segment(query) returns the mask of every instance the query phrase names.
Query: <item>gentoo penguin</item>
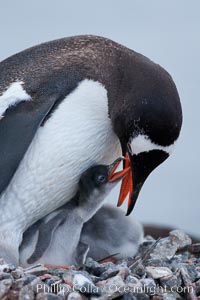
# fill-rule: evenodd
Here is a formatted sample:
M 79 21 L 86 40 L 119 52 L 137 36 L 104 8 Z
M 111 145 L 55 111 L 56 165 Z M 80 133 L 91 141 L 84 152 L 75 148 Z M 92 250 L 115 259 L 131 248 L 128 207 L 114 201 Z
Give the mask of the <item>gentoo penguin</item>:
M 26 266 L 30 264 L 40 263 L 54 265 L 66 265 L 77 264 L 80 259 L 78 252 L 78 246 L 87 245 L 81 241 L 81 245 L 79 242 L 83 224 L 93 217 L 93 216 L 103 204 L 105 198 L 120 179 L 127 175 L 127 170 L 123 170 L 116 173 L 114 172 L 122 159 L 118 158 L 115 162 L 108 166 L 100 165 L 91 167 L 82 174 L 78 186 L 78 191 L 74 197 L 60 208 L 54 211 L 32 225 L 24 234 L 22 245 L 20 247 L 20 263 L 22 266 Z
M 122 182 L 118 206 L 128 197 L 128 208 L 127 215 L 131 212 L 144 182 L 150 173 L 169 156 L 179 135 L 182 122 L 182 111 L 177 89 L 170 75 L 161 67 L 142 55 L 108 39 L 96 36 L 75 36 L 45 43 L 28 49 L 10 57 L 0 63 L 0 198 L 0 256 L 13 263 L 18 263 L 19 253 L 18 249 L 22 239 L 23 232 L 35 222 L 52 211 L 61 206 L 75 195 L 80 175 L 93 164 L 109 164 L 120 155 L 127 156 L 126 167 L 130 166 L 129 175 Z

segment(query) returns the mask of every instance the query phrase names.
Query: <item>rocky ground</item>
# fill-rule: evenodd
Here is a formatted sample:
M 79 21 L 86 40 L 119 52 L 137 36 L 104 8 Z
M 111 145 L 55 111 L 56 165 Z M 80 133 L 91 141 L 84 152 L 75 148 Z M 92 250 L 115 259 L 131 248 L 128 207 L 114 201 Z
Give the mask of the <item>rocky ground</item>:
M 168 237 L 156 240 L 150 237 L 146 237 L 146 241 L 141 245 L 138 255 L 133 258 L 129 258 L 120 261 L 113 258 L 98 262 L 88 258 L 83 266 L 78 269 L 74 268 L 67 269 L 59 268 L 47 268 L 42 265 L 38 265 L 27 269 L 17 268 L 8 264 L 4 261 L 0 259 L 0 300 L 13 299 L 30 300 L 34 299 L 41 300 L 46 299 L 50 300 L 59 299 L 75 300 L 88 299 L 94 300 L 119 299 L 131 300 L 138 299 L 168 300 L 177 299 L 200 299 L 200 244 L 192 244 L 190 237 L 180 230 L 175 230 L 170 232 Z

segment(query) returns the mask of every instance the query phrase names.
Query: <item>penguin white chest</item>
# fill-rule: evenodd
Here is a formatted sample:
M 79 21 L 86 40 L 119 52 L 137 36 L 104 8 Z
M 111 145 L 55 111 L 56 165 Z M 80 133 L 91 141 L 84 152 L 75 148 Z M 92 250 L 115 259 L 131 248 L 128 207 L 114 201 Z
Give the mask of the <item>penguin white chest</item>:
M 13 213 L 21 219 L 22 226 L 28 226 L 41 217 L 60 206 L 69 200 L 75 193 L 80 174 L 90 166 L 96 164 L 110 164 L 121 152 L 119 141 L 112 128 L 111 121 L 108 116 L 108 102 L 106 89 L 99 82 L 95 82 L 91 80 L 85 80 L 80 83 L 76 89 L 63 100 L 43 126 L 37 132 L 18 169 L 7 188 L 1 197 L 1 205 L 5 212 L 5 218 L 9 219 L 8 212 L 12 210 L 12 219 Z

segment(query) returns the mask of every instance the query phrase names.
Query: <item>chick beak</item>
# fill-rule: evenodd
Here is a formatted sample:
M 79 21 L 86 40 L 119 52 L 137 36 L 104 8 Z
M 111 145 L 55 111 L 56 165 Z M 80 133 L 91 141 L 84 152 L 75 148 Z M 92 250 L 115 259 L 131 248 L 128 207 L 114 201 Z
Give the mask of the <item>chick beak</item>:
M 109 176 L 108 181 L 111 182 L 115 182 L 120 180 L 128 175 L 129 170 L 128 168 L 126 169 L 120 170 L 122 171 L 115 172 L 121 162 L 122 161 L 126 159 L 124 157 L 120 157 L 118 158 L 110 165 L 109 166 Z

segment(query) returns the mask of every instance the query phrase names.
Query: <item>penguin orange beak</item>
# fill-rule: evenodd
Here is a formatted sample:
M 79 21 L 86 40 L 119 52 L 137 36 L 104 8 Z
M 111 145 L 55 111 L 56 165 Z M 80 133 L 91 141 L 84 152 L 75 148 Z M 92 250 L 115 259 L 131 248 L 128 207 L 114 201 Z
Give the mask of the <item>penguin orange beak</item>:
M 128 207 L 130 207 L 131 206 L 133 190 L 132 176 L 132 172 L 130 163 L 130 159 L 128 153 L 126 153 L 124 169 L 123 171 L 125 171 L 127 175 L 123 178 L 121 186 L 120 193 L 117 205 L 118 207 L 122 205 L 128 195 Z
M 119 198 L 117 206 L 121 206 L 124 201 L 128 196 L 128 203 L 127 216 L 131 213 L 135 205 L 139 194 L 144 183 L 151 172 L 167 158 L 169 154 L 163 151 L 159 150 L 155 150 L 153 151 L 145 152 L 138 155 L 133 155 L 128 152 L 126 154 L 124 166 L 124 170 L 123 170 L 126 174 L 122 181 Z
M 129 168 L 126 168 L 122 170 L 115 173 L 115 172 L 122 160 L 126 160 L 125 159 L 124 157 L 121 157 L 117 159 L 109 166 L 109 176 L 108 181 L 111 182 L 115 182 L 120 180 L 128 175 L 129 171 Z

